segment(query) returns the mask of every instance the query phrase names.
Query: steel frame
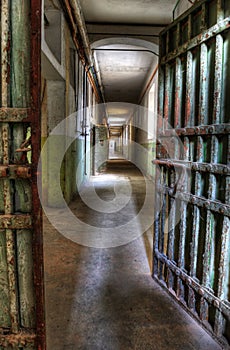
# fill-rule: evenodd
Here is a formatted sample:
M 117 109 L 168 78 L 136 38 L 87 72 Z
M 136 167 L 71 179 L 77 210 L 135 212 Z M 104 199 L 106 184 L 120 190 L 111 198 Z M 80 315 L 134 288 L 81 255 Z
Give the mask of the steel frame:
M 161 200 L 162 208 L 155 211 L 153 277 L 194 317 L 225 347 L 229 347 L 230 341 L 229 239 L 230 239 L 230 128 L 229 120 L 230 110 L 227 94 L 230 78 L 230 49 L 230 0 L 202 0 L 198 2 L 163 31 L 160 36 L 161 47 L 159 71 L 159 111 L 157 158 L 154 162 L 158 168 L 156 183 L 156 200 Z M 173 139 L 179 138 L 183 146 L 182 155 L 175 146 L 173 160 L 163 145 L 168 138 Z M 185 180 L 191 181 L 191 189 L 184 187 L 176 188 L 176 169 L 185 168 Z M 189 169 L 192 178 L 186 180 L 186 174 Z M 175 222 L 179 214 L 179 224 Z M 167 127 L 168 122 L 174 131 Z

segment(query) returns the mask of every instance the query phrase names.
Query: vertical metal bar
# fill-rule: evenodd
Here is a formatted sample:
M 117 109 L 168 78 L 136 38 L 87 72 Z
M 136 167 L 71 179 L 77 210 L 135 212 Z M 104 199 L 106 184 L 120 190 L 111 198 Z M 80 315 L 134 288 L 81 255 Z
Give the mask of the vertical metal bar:
M 194 232 L 191 247 L 191 276 L 193 277 L 197 276 L 196 275 L 197 257 L 199 232 L 200 222 L 200 211 L 199 209 L 195 204 L 194 209 L 193 232 Z M 198 135 L 197 142 L 197 147 L 196 151 L 197 151 L 196 157 L 196 161 L 198 162 L 202 162 L 203 156 L 203 142 L 202 138 Z M 196 170 L 195 177 L 195 195 L 200 196 L 201 192 L 201 175 L 202 174 L 197 171 Z
M 227 280 L 229 272 L 228 270 L 230 247 L 229 248 L 230 234 L 230 222 L 229 218 L 225 216 L 223 220 L 223 224 L 221 236 L 221 244 L 220 251 L 221 251 L 219 264 L 218 269 L 218 278 L 217 297 L 221 300 L 227 299 L 228 292 L 228 284 Z M 222 336 L 224 330 L 224 326 L 223 317 L 222 313 L 217 309 L 215 317 L 214 331 L 217 336 Z M 230 176 L 226 176 L 226 186 L 225 203 L 230 206 Z M 227 150 L 228 154 L 228 158 L 230 158 L 230 135 L 228 138 L 228 145 Z M 229 159 L 227 159 L 227 164 L 229 164 Z
M 193 232 L 191 246 L 191 265 L 190 269 L 192 277 L 196 277 L 197 255 L 198 247 L 199 230 L 200 224 L 200 212 L 199 208 L 195 205 L 194 206 L 194 211 L 193 228 Z M 197 142 L 197 148 L 196 161 L 198 162 L 202 162 L 203 154 L 203 145 L 202 138 L 198 135 Z M 197 171 L 196 170 L 195 177 L 195 186 L 194 193 L 196 196 L 200 196 L 201 192 L 201 175 L 202 174 Z
M 175 198 L 171 197 L 170 196 L 169 205 L 169 223 L 168 242 L 168 248 L 167 255 L 171 262 L 172 261 L 174 257 L 174 250 L 175 230 L 176 208 L 177 204 Z M 174 277 L 170 269 L 168 269 L 167 274 L 167 285 L 169 289 L 173 289 L 173 285 Z M 176 181 L 175 176 L 175 171 L 171 170 L 170 171 L 170 185 L 174 186 Z
M 30 0 L 18 0 L 17 2 L 13 2 L 11 8 L 11 30 L 12 34 L 11 53 L 12 57 L 11 88 L 11 102 L 13 107 L 30 107 Z M 16 240 L 17 242 L 17 255 L 18 277 L 19 296 L 20 322 L 22 327 L 31 328 L 35 327 L 35 305 L 33 284 L 32 263 L 32 232 L 27 230 L 17 230 Z M 25 140 L 26 134 L 25 126 L 21 124 L 15 124 L 13 127 L 13 134 L 14 144 L 12 148 L 13 153 L 12 156 L 14 163 L 26 162 L 26 159 L 22 159 L 22 154 L 16 152 L 16 148 L 20 148 L 21 143 Z M 22 193 L 31 193 L 31 188 L 30 183 L 25 180 L 15 180 L 15 190 L 20 202 L 24 200 Z M 25 205 L 20 205 L 21 208 Z
M 9 1 L 3 0 L 1 3 L 1 58 L 2 76 L 1 83 L 2 87 L 1 96 L 1 102 L 3 107 L 7 107 L 9 100 L 9 47 L 10 49 L 9 40 L 10 22 Z M 18 332 L 18 312 L 17 293 L 17 289 L 15 249 L 15 239 L 14 232 L 8 229 L 5 231 L 6 239 L 6 252 L 8 275 L 8 281 L 10 301 L 10 308 L 11 330 L 13 332 Z M 2 123 L 2 134 L 3 164 L 8 165 L 10 153 L 9 151 L 10 129 L 8 123 Z M 4 210 L 5 214 L 11 214 L 12 210 L 11 187 L 10 180 L 6 179 L 3 183 L 4 191 Z
M 33 278 L 33 267 L 32 244 L 32 238 L 31 231 L 23 229 L 24 230 L 17 230 L 17 253 L 18 275 L 18 284 L 20 293 L 19 298 L 20 302 L 20 306 L 21 326 L 28 328 L 35 328 L 35 311 L 34 289 Z
M 181 113 L 181 95 L 182 87 L 181 64 L 181 60 L 182 59 L 178 58 L 176 60 L 176 66 L 175 85 L 175 107 L 174 124 L 174 128 L 180 127 Z
M 190 41 L 192 34 L 192 18 L 191 13 L 188 17 L 188 41 Z
M 15 238 L 14 233 L 11 229 L 6 229 L 6 248 L 7 256 L 8 278 L 9 287 L 10 303 L 11 332 L 18 332 L 19 328 L 18 311 L 17 288 L 16 267 L 15 244 Z M 13 209 L 12 204 L 11 191 L 10 180 L 6 179 L 8 180 L 4 180 L 4 200 L 5 214 L 11 214 Z M 3 128 L 2 136 L 4 156 L 3 157 L 3 164 L 8 165 L 9 163 L 9 150 L 8 146 L 9 134 L 9 127 L 7 123 L 4 123 Z
M 179 238 L 178 265 L 180 269 L 184 268 L 184 261 L 185 247 L 186 227 L 186 223 L 187 205 L 184 201 L 180 201 L 180 221 Z M 179 276 L 176 277 L 177 281 L 177 296 L 181 298 L 182 299 L 184 299 L 184 291 L 183 284 Z M 189 159 L 189 138 L 185 137 L 184 140 L 184 156 L 183 160 L 188 161 Z M 186 180 L 185 182 L 185 186 L 184 190 L 186 191 Z M 180 171 L 184 171 L 183 167 Z
M 193 95 L 192 97 L 193 91 L 193 85 L 192 87 L 193 81 L 193 56 L 191 51 L 188 51 L 187 54 L 187 61 L 186 74 L 187 72 L 186 79 L 186 92 L 185 119 L 185 125 L 183 126 L 189 126 L 192 118 L 192 111 Z
M 201 57 L 200 62 L 200 85 L 199 104 L 198 125 L 204 125 L 207 120 L 208 102 L 207 85 L 208 83 L 207 79 L 207 75 L 208 71 L 207 72 L 208 54 L 207 46 L 206 44 L 202 44 L 200 53 Z
M 220 123 L 220 117 L 221 99 L 222 91 L 221 93 L 222 83 L 222 69 L 223 47 L 223 39 L 221 35 L 216 36 L 215 69 L 214 90 L 214 104 L 212 120 L 212 124 Z M 206 226 L 205 249 L 203 263 L 203 274 L 202 283 L 206 288 L 211 288 L 210 281 L 210 275 L 213 268 L 213 260 L 211 256 L 212 252 L 212 248 L 214 244 L 214 224 L 215 220 L 214 215 L 209 209 L 207 209 L 206 222 Z M 211 144 L 211 149 L 207 148 L 207 152 L 210 152 L 210 156 L 209 158 L 211 163 L 215 163 L 217 161 L 218 151 L 218 141 L 215 135 L 212 135 Z M 215 200 L 216 184 L 216 177 L 212 174 L 208 174 L 208 200 Z M 208 305 L 206 301 L 202 299 L 202 310 L 201 314 L 203 319 L 207 317 L 208 309 Z M 216 252 L 213 253 L 216 255 Z
M 158 113 L 159 117 L 157 121 L 157 126 L 159 135 L 163 130 L 163 127 L 162 122 L 164 114 L 164 93 L 165 75 L 165 66 L 161 67 L 159 67 L 159 73 L 158 77 L 159 81 L 158 92 Z
M 10 328 L 11 324 L 10 313 L 10 302 L 9 295 L 8 291 L 9 285 L 7 262 L 6 235 L 4 230 L 0 230 L 0 268 L 1 274 L 0 295 L 0 327 L 3 328 Z
M 162 207 L 160 217 L 160 223 L 159 228 L 160 226 L 159 234 L 158 249 L 163 255 L 164 251 L 164 239 L 165 231 L 166 213 L 166 194 L 164 193 L 162 193 Z M 163 280 L 163 270 L 164 266 L 163 262 L 159 261 L 158 279 Z M 164 167 L 161 167 L 161 185 L 164 185 L 166 176 Z
M 31 75 L 31 106 L 32 114 L 31 112 L 32 123 L 31 127 L 32 139 L 32 185 L 33 207 L 33 245 L 34 267 L 34 279 L 36 302 L 36 346 L 38 350 L 46 350 L 45 329 L 45 313 L 44 311 L 45 307 L 44 302 L 45 298 L 44 293 L 44 276 L 43 253 L 42 217 L 41 205 L 39 199 L 37 179 L 37 166 L 39 158 L 41 146 L 41 105 L 40 101 L 41 91 L 41 28 L 42 6 L 41 0 L 33 0 L 31 3 L 31 38 L 30 36 L 31 44 L 31 57 L 30 57 L 32 66 Z
M 202 6 L 202 10 L 201 25 L 201 29 L 200 27 L 201 31 L 202 31 L 206 29 L 207 29 L 207 20 L 206 22 L 207 17 L 206 4 L 205 2 Z
M 1 82 L 1 103 L 2 107 L 7 107 L 8 105 L 9 87 L 9 72 L 10 66 L 9 61 L 10 37 L 9 30 L 10 32 L 9 25 L 10 27 L 9 6 L 9 1 L 7 0 L 2 0 L 1 3 L 1 70 L 2 68 L 1 73 L 2 77 Z
M 166 54 L 168 54 L 170 50 L 170 42 L 169 44 L 170 40 L 169 33 L 170 35 L 169 30 L 166 34 L 166 43 L 165 41 L 166 47 Z
M 226 1 L 221 0 L 217 0 L 217 22 L 218 22 L 224 19 L 224 2 Z
M 222 72 L 223 64 L 222 65 L 223 59 L 223 38 L 221 35 L 217 35 L 216 37 L 216 41 L 215 62 L 215 69 L 214 90 L 214 96 L 213 117 L 213 124 L 217 124 L 220 123 L 221 108 L 222 94 L 222 88 L 223 76 Z
M 166 64 L 165 69 L 165 80 L 164 97 L 164 120 L 167 122 L 169 120 L 169 116 L 170 100 L 170 68 L 168 64 Z

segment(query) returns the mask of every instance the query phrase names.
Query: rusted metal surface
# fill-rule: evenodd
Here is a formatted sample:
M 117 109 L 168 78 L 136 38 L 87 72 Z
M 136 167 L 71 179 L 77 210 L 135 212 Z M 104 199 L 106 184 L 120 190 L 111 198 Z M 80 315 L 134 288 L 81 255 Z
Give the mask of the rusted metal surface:
M 176 147 L 170 159 L 164 146 L 168 138 L 172 136 L 172 129 L 158 126 L 157 160 L 154 162 L 158 167 L 156 183 L 156 201 L 162 203 L 162 210 L 155 213 L 154 242 L 153 277 L 186 307 L 189 313 L 199 320 L 204 327 L 227 349 L 230 345 L 230 301 L 229 278 L 230 202 L 230 105 L 228 98 L 230 71 L 230 23 L 229 19 L 230 9 L 230 1 L 213 1 L 201 0 L 161 33 L 161 51 L 159 86 L 159 115 L 169 122 L 182 142 L 184 150 L 179 153 Z M 188 171 L 192 172 L 190 178 L 186 178 Z M 184 34 L 179 38 L 178 31 Z M 177 186 L 180 181 L 184 186 Z
M 30 109 L 28 108 L 11 108 L 3 107 L 5 108 L 0 108 L 0 121 L 9 122 L 20 122 L 24 120 L 24 119 L 28 119 L 30 113 Z
M 1 84 L 1 107 L 6 107 L 8 106 L 9 94 L 10 65 L 9 60 L 10 38 L 9 23 L 10 19 L 9 12 L 9 1 L 5 0 L 2 0 L 1 3 L 1 68 L 2 66 L 1 73 L 2 77 Z
M 18 0 L 9 6 L 9 1 L 2 0 L 1 5 L 1 63 L 2 67 L 1 88 L 0 129 L 2 142 L 0 148 L 0 194 L 3 195 L 0 201 L 0 245 L 1 249 L 0 266 L 1 281 L 0 294 L 0 349 L 45 349 L 44 312 L 43 259 L 41 209 L 39 201 L 37 186 L 37 167 L 40 148 L 40 79 L 41 69 L 40 65 L 41 43 L 41 1 Z M 30 158 L 28 151 L 33 154 Z
M 12 165 L 13 164 L 5 166 L 4 165 L 0 165 L 0 178 L 5 178 L 7 177 L 11 179 L 20 178 L 31 178 L 31 166 L 26 166 Z
M 166 56 L 162 58 L 162 63 L 166 63 L 170 61 L 170 60 L 187 52 L 187 50 L 191 50 L 201 44 L 206 42 L 217 35 L 229 29 L 230 26 L 229 19 L 224 19 L 224 20 L 220 22 L 221 23 L 215 25 L 211 28 L 208 29 L 210 30 L 205 31 L 194 38 L 188 43 L 185 44 L 174 50 L 174 52 L 171 52 Z
M 42 14 L 41 12 L 42 4 L 41 0 L 34 0 L 31 7 L 31 60 L 32 64 L 31 79 L 31 121 L 32 119 L 31 129 L 32 141 L 31 139 L 32 149 L 32 190 L 33 208 L 32 212 L 33 222 L 33 241 L 34 271 L 34 280 L 36 303 L 36 348 L 39 350 L 46 350 L 45 331 L 45 307 L 44 284 L 43 259 L 43 247 L 42 224 L 42 212 L 39 198 L 37 182 L 37 166 L 39 158 L 41 146 L 41 108 L 40 104 L 41 88 L 41 18 Z
M 35 335 L 33 334 L 25 333 L 21 332 L 20 334 L 8 335 L 0 335 L 0 341 L 2 350 L 3 349 L 21 349 L 34 350 L 35 346 Z
M 7 177 L 9 174 L 9 170 L 8 166 L 0 166 L 0 177 Z
M 0 229 L 6 228 L 11 229 L 33 228 L 32 227 L 32 220 L 31 216 L 27 214 L 25 215 L 22 214 L 18 215 L 14 215 L 7 214 L 3 215 L 0 215 Z

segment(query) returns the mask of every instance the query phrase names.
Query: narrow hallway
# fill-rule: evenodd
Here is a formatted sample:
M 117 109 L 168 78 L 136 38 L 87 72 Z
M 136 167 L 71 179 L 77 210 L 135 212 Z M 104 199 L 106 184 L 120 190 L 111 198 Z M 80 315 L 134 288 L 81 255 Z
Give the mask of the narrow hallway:
M 81 246 L 64 238 L 49 223 L 44 217 L 45 259 L 46 312 L 47 332 L 47 350 L 73 350 L 77 349 L 94 350 L 128 350 L 134 349 L 145 350 L 176 349 L 180 350 L 221 349 L 173 300 L 155 283 L 151 276 L 151 264 L 152 238 L 151 229 L 142 236 L 128 244 L 114 248 L 98 249 Z M 130 181 L 132 188 L 132 199 L 136 204 L 136 214 L 142 205 L 145 195 L 145 189 L 143 175 L 130 163 L 123 160 L 113 160 L 108 162 L 106 171 L 102 174 L 93 178 L 94 186 L 99 196 L 106 201 L 111 201 L 114 195 L 113 188 L 115 182 L 119 179 L 120 184 L 123 180 Z M 77 196 L 70 206 L 73 212 L 77 212 L 81 220 L 90 220 L 90 210 Z M 108 221 L 108 216 L 113 214 L 100 214 L 97 218 L 94 214 L 92 225 L 110 226 L 113 216 Z M 122 220 L 133 215 L 132 208 L 127 204 L 122 211 Z

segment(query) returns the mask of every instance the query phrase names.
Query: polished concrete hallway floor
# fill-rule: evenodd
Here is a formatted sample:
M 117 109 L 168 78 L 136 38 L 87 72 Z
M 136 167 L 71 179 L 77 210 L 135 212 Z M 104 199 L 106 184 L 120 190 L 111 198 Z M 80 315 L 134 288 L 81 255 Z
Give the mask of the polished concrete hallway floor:
M 79 245 L 61 235 L 44 217 L 46 310 L 47 326 L 47 340 L 48 350 L 73 350 L 77 349 L 88 350 L 168 350 L 212 350 L 220 348 L 207 333 L 174 302 L 151 278 L 151 264 L 152 238 L 151 229 L 135 240 L 125 245 L 112 248 L 92 248 Z M 108 164 L 107 172 L 93 179 L 96 191 L 101 198 L 110 202 L 114 195 L 111 185 L 113 178 L 107 175 L 114 175 L 115 182 L 120 177 L 131 183 L 134 206 L 127 206 L 116 215 L 101 213 L 92 217 L 92 211 L 77 196 L 70 206 L 72 211 L 80 218 L 91 224 L 112 227 L 111 223 L 116 219 L 121 222 L 130 217 L 130 209 L 139 211 L 146 194 L 143 178 L 140 172 L 129 163 L 121 160 L 111 160 Z M 61 208 L 58 212 L 61 221 Z

